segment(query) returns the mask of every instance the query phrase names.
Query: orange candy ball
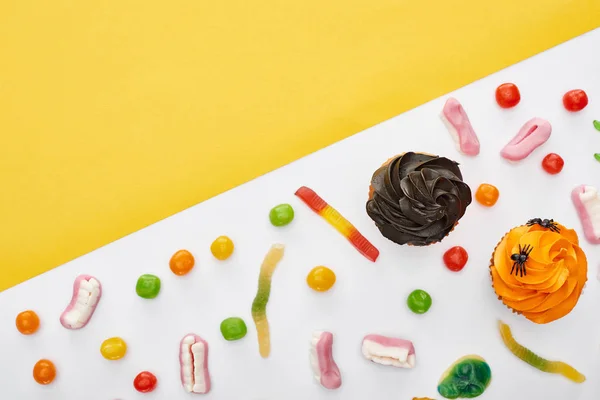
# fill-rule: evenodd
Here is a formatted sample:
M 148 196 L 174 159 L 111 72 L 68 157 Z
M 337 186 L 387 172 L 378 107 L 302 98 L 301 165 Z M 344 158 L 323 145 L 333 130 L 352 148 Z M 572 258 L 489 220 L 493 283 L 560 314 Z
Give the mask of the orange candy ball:
M 26 335 L 30 335 L 34 333 L 39 329 L 40 321 L 38 315 L 34 311 L 29 310 L 21 312 L 17 315 L 15 323 L 18 330 L 21 334 Z
M 193 269 L 195 262 L 193 255 L 189 251 L 185 250 L 178 250 L 171 258 L 169 264 L 171 271 L 175 274 L 180 276 L 184 275 L 188 273 Z
M 317 266 L 310 271 L 307 277 L 307 283 L 309 287 L 316 291 L 323 292 L 328 290 L 335 284 L 336 280 L 336 276 L 334 272 L 330 269 L 324 266 Z
M 475 197 L 478 202 L 483 205 L 489 207 L 493 206 L 497 201 L 499 197 L 499 191 L 494 185 L 484 183 L 479 186 L 476 192 Z
M 56 375 L 56 369 L 53 363 L 49 360 L 45 359 L 41 359 L 34 365 L 33 372 L 33 376 L 36 382 L 42 385 L 47 385 L 51 383 L 55 379 Z

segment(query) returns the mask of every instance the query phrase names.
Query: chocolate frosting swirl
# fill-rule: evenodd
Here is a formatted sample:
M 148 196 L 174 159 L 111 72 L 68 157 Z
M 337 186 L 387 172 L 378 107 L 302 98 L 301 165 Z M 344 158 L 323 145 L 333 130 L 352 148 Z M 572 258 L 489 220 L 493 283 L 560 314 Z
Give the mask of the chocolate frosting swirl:
M 446 158 L 418 153 L 408 152 L 394 158 L 377 170 L 373 175 L 371 183 L 372 195 L 366 205 L 367 212 L 385 237 L 399 244 L 408 244 L 422 246 L 441 241 L 452 229 L 465 212 L 472 199 L 470 187 L 462 181 L 462 175 L 457 163 Z

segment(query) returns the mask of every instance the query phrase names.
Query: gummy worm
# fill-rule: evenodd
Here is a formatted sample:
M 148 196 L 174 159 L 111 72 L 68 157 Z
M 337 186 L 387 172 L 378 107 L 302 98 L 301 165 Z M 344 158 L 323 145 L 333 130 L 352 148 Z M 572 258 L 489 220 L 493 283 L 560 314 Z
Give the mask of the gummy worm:
M 284 245 L 280 244 L 274 244 L 266 255 L 261 266 L 259 277 L 257 293 L 252 304 L 252 316 L 256 326 L 259 346 L 259 353 L 263 358 L 267 358 L 270 353 L 270 338 L 269 325 L 266 313 L 266 306 L 269 299 L 271 287 L 271 281 L 272 275 L 277 265 L 282 258 L 284 253 Z
M 559 361 L 549 361 L 537 355 L 527 348 L 519 344 L 513 337 L 509 326 L 500 321 L 499 322 L 499 329 L 504 343 L 509 350 L 516 356 L 523 361 L 544 372 L 560 374 L 569 379 L 577 383 L 581 383 L 585 381 L 586 377 L 569 365 Z
M 379 255 L 379 250 L 373 245 L 345 218 L 335 209 L 331 206 L 311 189 L 304 186 L 298 189 L 294 194 L 297 196 L 315 212 L 323 218 L 340 233 L 349 240 L 352 245 L 363 255 L 371 261 L 375 262 Z

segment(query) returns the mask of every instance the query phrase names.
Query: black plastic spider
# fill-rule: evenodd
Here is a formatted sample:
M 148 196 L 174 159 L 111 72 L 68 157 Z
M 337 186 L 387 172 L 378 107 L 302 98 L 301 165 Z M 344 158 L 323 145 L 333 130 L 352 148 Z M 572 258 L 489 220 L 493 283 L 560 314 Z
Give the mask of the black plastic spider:
M 557 233 L 560 233 L 560 229 L 557 224 L 553 219 L 547 219 L 533 218 L 535 219 L 530 219 L 527 223 L 528 226 L 539 225 L 542 227 L 550 230 Z
M 512 275 L 516 268 L 516 276 L 520 274 L 521 277 L 526 276 L 526 268 L 525 264 L 528 259 L 529 255 L 533 251 L 533 246 L 527 245 L 523 248 L 519 244 L 519 253 L 512 254 L 510 259 L 514 261 L 510 274 Z

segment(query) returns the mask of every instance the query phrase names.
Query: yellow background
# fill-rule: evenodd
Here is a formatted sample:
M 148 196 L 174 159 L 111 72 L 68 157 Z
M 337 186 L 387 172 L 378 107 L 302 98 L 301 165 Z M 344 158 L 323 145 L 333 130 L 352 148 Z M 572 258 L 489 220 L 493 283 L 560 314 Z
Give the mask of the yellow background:
M 600 10 L 599 0 L 458 0 L 300 0 L 172 0 L 96 0 L 0 0 L 0 291 L 264 173 L 422 103 L 598 26 Z

